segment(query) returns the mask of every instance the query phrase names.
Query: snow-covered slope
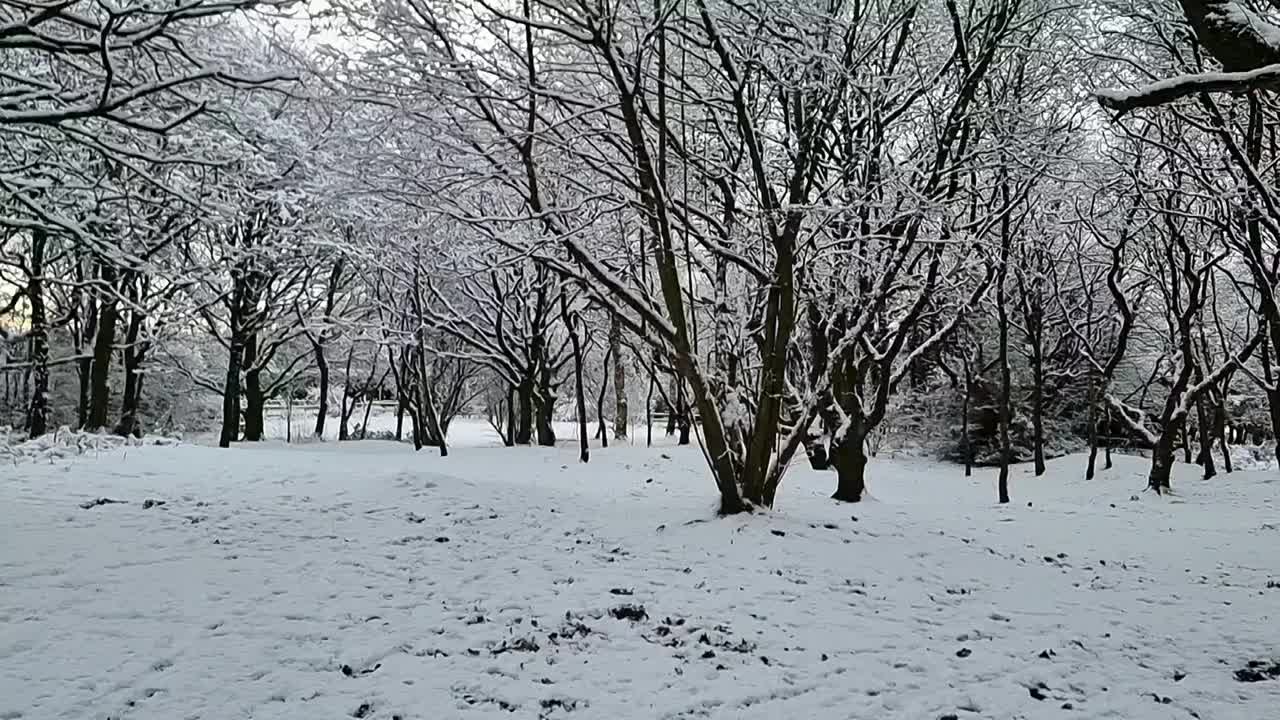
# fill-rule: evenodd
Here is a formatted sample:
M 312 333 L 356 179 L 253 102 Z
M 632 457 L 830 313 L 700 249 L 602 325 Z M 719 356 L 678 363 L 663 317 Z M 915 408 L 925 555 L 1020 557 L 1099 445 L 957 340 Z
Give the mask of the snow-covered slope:
M 661 718 L 856 718 L 870 720 L 1069 718 L 1267 720 L 1280 709 L 1280 680 L 1243 683 L 1233 675 L 1252 661 L 1280 660 L 1280 570 L 1280 484 L 1273 475 L 1240 473 L 1204 484 L 1189 470 L 1175 478 L 1176 498 L 1141 497 L 1143 461 L 1126 458 L 1092 484 L 1079 479 L 1079 459 L 1060 460 L 1042 480 L 1016 474 L 1012 507 L 996 508 L 991 474 L 965 479 L 955 467 L 900 461 L 872 464 L 871 502 L 849 507 L 827 500 L 834 478 L 799 468 L 788 479 L 776 512 L 747 518 L 712 519 L 713 489 L 696 448 L 594 450 L 590 465 L 578 465 L 572 449 L 458 448 L 445 460 L 386 442 L 220 450 L 193 446 L 131 448 L 0 469 L 0 718 L 238 719 Z M 80 507 L 102 497 L 123 502 Z

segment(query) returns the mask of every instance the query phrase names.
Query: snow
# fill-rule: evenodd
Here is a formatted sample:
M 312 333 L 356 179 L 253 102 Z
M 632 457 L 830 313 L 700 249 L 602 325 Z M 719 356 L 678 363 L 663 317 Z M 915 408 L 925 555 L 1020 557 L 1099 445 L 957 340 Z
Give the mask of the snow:
M 4 466 L 0 497 L 0 719 L 399 718 L 865 718 L 869 720 L 1072 718 L 1259 720 L 1280 708 L 1280 679 L 1242 684 L 1232 674 L 1252 660 L 1280 660 L 1279 579 L 1280 516 L 1274 472 L 1240 472 L 1205 483 L 1180 466 L 1172 499 L 1143 494 L 1145 461 L 1123 457 L 1097 481 L 1083 482 L 1079 457 L 1055 461 L 1044 479 L 1015 471 L 1013 506 L 994 506 L 994 476 L 918 460 L 872 461 L 869 502 L 843 506 L 827 499 L 835 477 L 796 467 L 785 480 L 778 510 L 751 517 L 713 519 L 714 489 L 697 448 L 594 447 L 590 465 L 577 464 L 573 448 L 455 447 L 447 459 L 390 442 L 215 448 L 187 445 L 125 446 Z M 643 606 L 646 618 L 630 621 L 624 605 Z M 80 508 L 101 497 L 124 502 Z
M 1238 91 L 1274 83 L 1280 75 L 1280 64 L 1271 64 L 1250 71 L 1232 72 L 1209 72 L 1179 75 L 1159 80 L 1131 89 L 1098 89 L 1093 91 L 1093 95 L 1104 107 L 1126 111 L 1133 108 L 1159 105 L 1198 92 Z

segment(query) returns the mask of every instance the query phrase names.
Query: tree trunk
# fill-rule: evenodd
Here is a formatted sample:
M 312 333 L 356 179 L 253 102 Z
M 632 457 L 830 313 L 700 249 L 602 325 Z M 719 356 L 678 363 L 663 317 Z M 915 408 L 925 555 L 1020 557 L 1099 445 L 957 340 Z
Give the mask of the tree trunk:
M 86 426 L 88 431 L 98 431 L 108 426 L 110 405 L 110 369 L 115 341 L 116 328 L 118 317 L 118 301 L 114 295 L 117 276 L 117 270 L 109 264 L 103 264 L 100 271 L 100 279 L 106 289 L 100 305 L 97 327 L 95 333 L 91 371 L 89 411 Z
M 1033 351 L 1032 367 L 1033 373 L 1033 384 L 1032 407 L 1034 470 L 1035 477 L 1042 476 L 1046 471 L 1044 447 L 1044 396 L 1043 389 L 1045 381 L 1043 363 L 1043 359 L 1040 355 L 1041 349 L 1037 346 Z M 1038 336 L 1035 343 L 1040 344 Z
M 538 369 L 537 379 L 538 383 L 534 390 L 533 395 L 535 414 L 535 428 L 538 446 L 553 447 L 556 441 L 553 422 L 556 397 L 552 387 L 552 371 L 545 356 L 545 349 L 535 349 L 534 356 L 543 358 Z
M 665 432 L 666 436 L 671 437 L 675 435 L 679 411 L 678 406 L 675 402 L 679 391 L 679 379 L 674 377 L 671 389 L 668 395 L 667 409 L 668 413 L 667 415 Z
M 1107 408 L 1105 415 L 1107 436 L 1103 438 L 1105 457 L 1104 469 L 1109 470 L 1113 468 L 1113 463 L 1111 433 L 1111 426 L 1112 420 L 1111 413 L 1111 409 Z
M 396 431 L 395 432 L 395 438 L 397 442 L 401 442 L 403 438 L 403 426 L 406 404 L 406 397 L 397 389 Z
M 245 369 L 245 382 L 244 386 L 245 402 L 244 439 L 249 442 L 258 442 L 263 440 L 265 428 L 265 401 L 261 381 L 262 368 L 258 367 L 259 343 L 258 335 L 254 333 L 249 336 L 245 344 L 244 361 Z
M 514 444 L 521 445 L 532 445 L 534 404 L 533 393 L 533 380 L 525 377 L 517 387 L 516 392 L 518 403 L 518 425 L 515 430 L 515 437 Z
M 628 407 L 626 377 L 626 365 L 622 349 L 621 334 L 621 323 L 616 314 L 612 315 L 609 337 L 609 350 L 613 358 L 613 378 L 615 409 L 613 433 L 615 439 L 626 439 L 629 431 L 628 424 L 629 416 Z
M 677 400 L 678 426 L 679 430 L 678 445 L 689 445 L 691 441 L 691 429 L 692 425 L 691 410 L 685 398 L 683 383 L 678 385 Z
M 1087 426 L 1089 449 L 1089 454 L 1086 471 L 1086 480 L 1092 480 L 1096 475 L 1096 464 L 1099 443 L 1097 401 L 1097 384 L 1091 376 L 1089 385 L 1088 400 Z
M 92 358 L 90 354 L 77 360 L 78 397 L 77 404 L 77 428 L 86 429 L 88 422 L 90 394 L 90 382 L 92 366 Z
M 76 361 L 78 385 L 77 418 L 77 429 L 84 429 L 88 422 L 88 417 L 90 394 L 90 381 L 92 366 L 92 356 L 85 351 L 92 346 L 94 334 L 97 324 L 98 307 L 96 297 L 90 292 L 82 291 L 85 305 L 84 315 L 80 318 L 82 325 L 76 344 L 76 352 L 82 356 Z M 77 279 L 83 282 L 84 268 L 85 262 L 77 263 Z
M 125 340 L 125 347 L 123 352 L 125 379 L 122 399 L 120 419 L 115 428 L 115 434 L 125 437 L 134 436 L 141 437 L 142 432 L 141 424 L 138 417 L 143 379 L 141 371 L 149 343 L 140 338 L 142 326 L 146 318 L 137 307 L 141 305 L 141 291 L 134 293 L 131 297 L 135 305 L 130 311 Z M 141 279 L 135 279 L 135 282 L 146 282 Z
M 240 421 L 240 375 L 243 358 L 243 339 L 235 327 L 236 321 L 233 317 L 233 327 L 223 391 L 223 415 L 219 446 L 225 449 L 239 439 Z
M 1160 495 L 1169 489 L 1172 469 L 1174 461 L 1175 441 L 1178 429 L 1170 427 L 1165 429 L 1160 436 L 1153 450 L 1152 459 L 1152 466 L 1149 476 L 1148 488 Z
M 30 312 L 31 331 L 28 360 L 32 369 L 32 388 L 27 418 L 29 437 L 33 439 L 43 435 L 48 431 L 49 396 L 49 353 L 47 320 L 43 292 L 44 263 L 47 235 L 43 230 L 37 229 L 31 232 L 30 275 L 26 291 Z
M 339 433 L 339 442 L 345 442 L 350 440 L 349 421 L 350 416 L 354 411 L 356 400 L 351 396 L 349 381 L 344 383 L 342 398 L 340 402 Z M 348 408 L 348 402 L 350 399 L 350 411 Z
M 355 406 L 355 400 L 352 396 L 350 383 L 351 375 L 351 366 L 356 344 L 352 343 L 349 348 L 344 374 L 343 394 L 340 409 L 339 442 L 350 441 L 349 420 Z M 352 406 L 348 408 L 349 398 Z
M 550 395 L 549 389 L 544 386 L 535 396 L 537 442 L 539 446 L 552 447 L 557 442 L 553 424 L 554 414 L 554 396 Z
M 998 479 L 998 503 L 1003 504 L 1010 503 L 1009 488 L 1009 479 L 1011 456 L 1010 426 L 1012 413 L 1011 402 L 1011 372 L 1008 354 L 1008 319 L 1005 307 L 1004 286 L 1004 278 L 1001 276 L 997 302 L 999 315 L 999 360 L 1001 381 L 999 403 L 999 422 L 1000 468 Z
M 569 334 L 572 349 L 575 380 L 575 397 L 579 434 L 580 462 L 585 463 L 589 462 L 589 437 L 583 381 L 582 353 L 581 340 L 578 333 L 578 317 L 569 312 L 567 296 L 562 292 L 560 298 L 562 319 Z
M 430 384 L 432 379 L 427 370 L 425 337 L 420 331 L 418 342 L 418 365 L 419 371 L 418 396 L 421 419 L 430 442 L 438 447 L 441 458 L 448 455 L 448 449 L 446 437 L 440 425 L 435 402 Z
M 962 402 L 962 418 L 961 441 L 964 463 L 965 477 L 971 477 L 973 464 L 973 449 L 969 429 L 969 418 L 973 380 L 973 368 L 966 357 L 964 364 L 964 392 Z
M 606 350 L 602 363 L 602 377 L 596 401 L 597 419 L 597 433 L 601 441 L 601 448 L 608 448 L 608 424 L 605 416 L 604 407 L 608 388 L 609 366 L 612 355 L 612 348 Z
M 1278 463 L 1280 463 L 1280 387 L 1273 388 L 1269 388 L 1266 393 L 1268 400 L 1272 437 L 1275 442 L 1274 453 Z
M 330 387 L 329 367 L 325 355 L 324 346 L 321 342 L 312 343 L 318 374 L 319 404 L 315 421 L 314 436 L 319 439 L 323 439 L 328 409 L 328 398 Z
M 1203 480 L 1209 480 L 1217 474 L 1213 453 L 1213 431 L 1208 413 L 1202 396 L 1201 400 L 1197 401 L 1198 424 L 1200 452 L 1197 459 L 1203 470 Z
M 860 421 L 851 419 L 850 424 L 839 431 L 833 439 L 830 450 L 831 463 L 837 471 L 837 489 L 831 498 L 845 502 L 860 502 L 865 489 L 867 457 L 865 451 L 865 436 L 860 427 Z
M 516 405 L 516 387 L 508 384 L 506 412 L 507 416 L 505 437 L 503 439 L 505 447 L 514 447 L 516 444 L 516 414 L 517 410 Z

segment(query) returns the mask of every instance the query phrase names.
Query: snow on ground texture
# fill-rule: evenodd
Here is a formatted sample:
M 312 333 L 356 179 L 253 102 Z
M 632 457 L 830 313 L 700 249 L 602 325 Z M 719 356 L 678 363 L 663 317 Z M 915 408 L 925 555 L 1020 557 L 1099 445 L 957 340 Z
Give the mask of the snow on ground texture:
M 1280 709 L 1280 680 L 1241 684 L 1232 675 L 1249 661 L 1280 659 L 1278 564 L 1280 483 L 1259 472 L 1202 483 L 1188 470 L 1175 479 L 1179 497 L 1128 499 L 1142 487 L 1143 462 L 1128 458 L 1093 484 L 1078 480 L 1079 461 L 1062 460 L 1042 480 L 1015 474 L 1013 507 L 996 508 L 990 473 L 966 480 L 956 468 L 906 460 L 872 465 L 874 501 L 851 507 L 826 500 L 835 478 L 799 468 L 789 477 L 777 512 L 748 518 L 710 519 L 714 493 L 697 449 L 610 448 L 579 466 L 573 449 L 458 448 L 446 459 L 386 442 L 218 449 L 190 446 L 125 448 L 65 461 L 5 466 L 0 494 L 0 718 L 238 719 L 705 718 L 1012 719 L 1071 718 L 1268 720 Z M 79 507 L 102 497 L 127 503 Z

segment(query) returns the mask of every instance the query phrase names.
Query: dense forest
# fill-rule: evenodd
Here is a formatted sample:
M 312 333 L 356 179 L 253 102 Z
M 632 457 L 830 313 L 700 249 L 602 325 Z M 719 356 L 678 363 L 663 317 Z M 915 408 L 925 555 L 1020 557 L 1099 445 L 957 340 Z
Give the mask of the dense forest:
M 1273 444 L 1280 431 L 1280 101 L 1279 10 L 1244 0 L 789 0 L 519 0 L 335 0 L 307 5 L 273 0 L 0 0 L 0 413 L 15 432 L 33 438 L 64 428 L 127 435 L 218 429 L 221 446 L 262 440 L 273 408 L 305 402 L 307 436 L 337 422 L 341 439 L 365 439 L 375 401 L 397 414 L 396 438 L 447 455 L 450 421 L 462 415 L 486 416 L 507 445 L 556 444 L 556 421 L 573 419 L 583 463 L 594 446 L 666 433 L 702 447 L 725 514 L 772 504 L 793 462 L 830 469 L 835 499 L 861 500 L 871 453 L 909 442 L 962 464 L 1000 465 L 999 500 L 1009 502 L 1008 465 L 1087 449 L 1089 476 L 1107 470 L 1113 448 L 1149 454 L 1151 490 L 1166 491 L 1175 461 L 1197 462 L 1207 477 L 1232 468 L 1232 446 Z

